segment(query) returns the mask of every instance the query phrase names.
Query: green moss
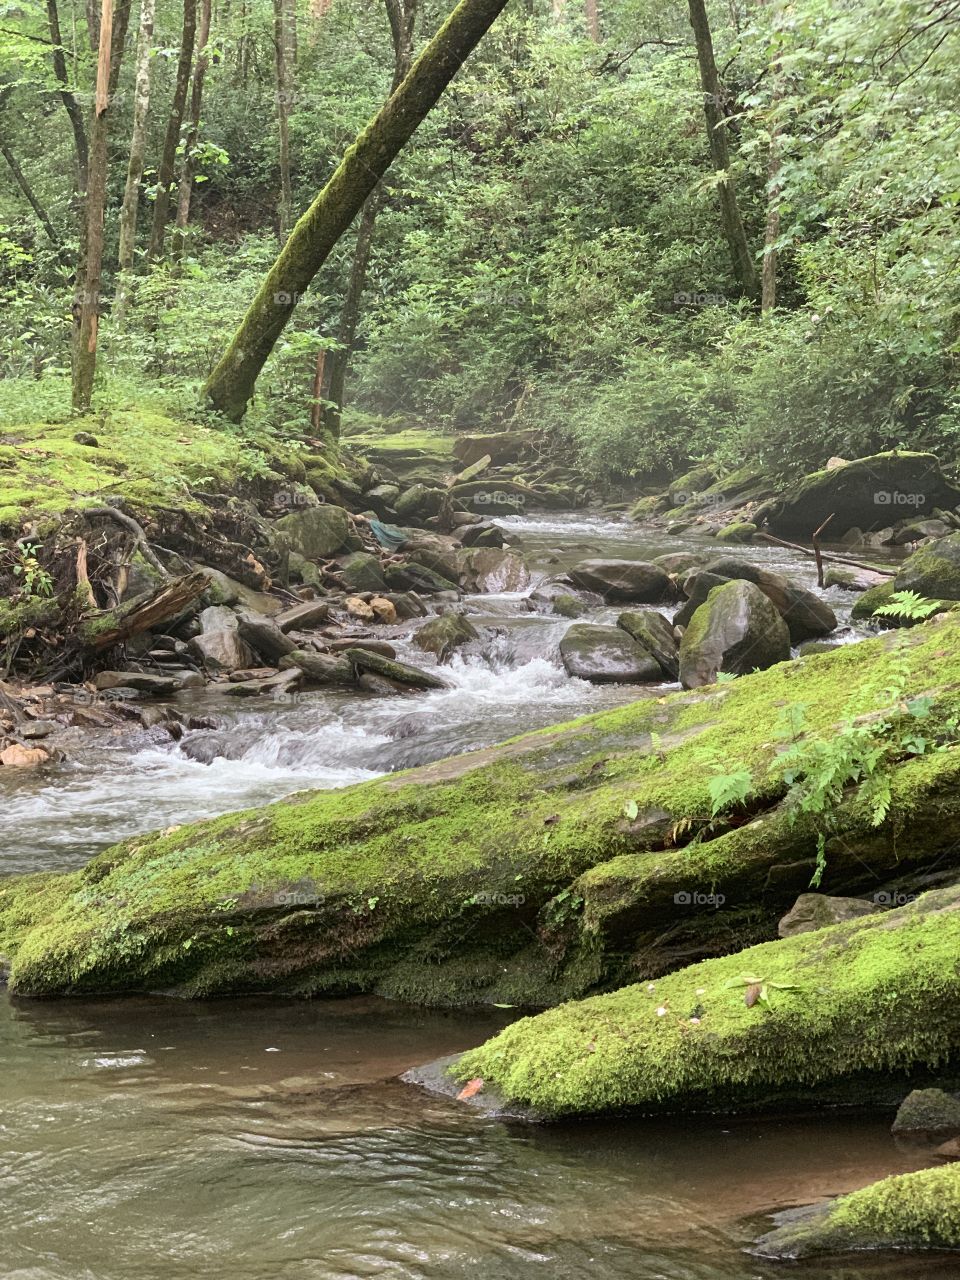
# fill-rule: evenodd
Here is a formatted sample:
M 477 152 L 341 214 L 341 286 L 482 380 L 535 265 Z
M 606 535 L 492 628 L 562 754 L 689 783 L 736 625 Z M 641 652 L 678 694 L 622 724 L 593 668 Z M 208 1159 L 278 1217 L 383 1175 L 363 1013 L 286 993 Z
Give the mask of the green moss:
M 757 531 L 757 526 L 749 522 L 733 522 L 720 529 L 716 535 L 716 541 L 742 544 L 751 542 L 754 535 Z
M 960 1249 L 960 1165 L 949 1164 L 912 1173 L 895 1175 L 838 1199 L 826 1209 L 812 1213 L 779 1228 L 760 1241 L 758 1251 L 763 1256 L 794 1258 L 864 1249 Z
M 811 857 L 810 831 L 787 831 L 782 816 L 763 814 L 739 828 L 721 822 L 709 831 L 709 783 L 717 762 L 740 761 L 761 778 L 779 745 L 772 728 L 781 708 L 804 701 L 811 732 L 830 730 L 845 713 L 874 712 L 899 667 L 905 667 L 907 692 L 942 689 L 934 716 L 948 716 L 956 707 L 960 682 L 960 618 L 919 626 L 897 647 L 888 635 L 704 690 L 642 701 L 518 738 L 492 748 L 335 792 L 307 794 L 255 811 L 130 840 L 107 851 L 75 877 L 64 877 L 56 908 L 35 919 L 6 921 L 14 988 L 24 993 L 172 988 L 191 992 L 260 989 L 297 991 L 372 990 L 425 1001 L 486 999 L 550 1003 L 661 965 L 673 954 L 630 923 L 646 901 L 669 902 L 687 868 L 692 888 L 745 881 L 756 892 L 777 862 Z M 954 751 L 915 761 L 897 775 L 896 813 L 914 818 L 915 834 L 900 830 L 893 821 L 875 831 L 854 802 L 844 808 L 838 835 L 848 839 L 866 863 L 938 857 L 950 828 L 957 785 Z M 732 949 L 770 929 L 776 895 L 751 915 L 696 918 L 686 942 L 688 956 Z M 283 896 L 306 881 L 320 899 L 293 913 Z M 670 830 L 678 823 L 705 838 L 689 849 L 670 849 Z M 638 806 L 637 822 L 624 815 L 632 802 Z M 6 888 L 0 894 L 0 917 L 6 916 Z
M 658 980 L 570 1004 L 518 1022 L 460 1060 L 457 1078 L 481 1077 L 505 1098 L 551 1115 L 633 1108 L 661 1109 L 722 1106 L 808 1094 L 816 1086 L 867 1073 L 893 1072 L 944 1063 L 956 1049 L 960 1035 L 960 975 L 957 958 L 960 941 L 960 888 L 933 892 L 898 910 L 751 948 L 738 954 L 693 965 Z M 769 983 L 772 1008 L 744 1002 L 745 987 L 753 980 Z

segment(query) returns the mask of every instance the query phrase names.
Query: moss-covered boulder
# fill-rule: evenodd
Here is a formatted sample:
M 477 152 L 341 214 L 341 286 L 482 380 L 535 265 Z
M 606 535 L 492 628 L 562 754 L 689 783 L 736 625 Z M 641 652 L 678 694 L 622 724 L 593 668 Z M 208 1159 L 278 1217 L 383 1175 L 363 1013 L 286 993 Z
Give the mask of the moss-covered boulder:
M 432 653 L 442 662 L 447 660 L 456 649 L 479 638 L 479 634 L 467 617 L 460 613 L 451 612 L 436 617 L 423 624 L 413 636 L 413 643 L 422 650 Z
M 914 1089 L 904 1100 L 899 1107 L 891 1129 L 894 1136 L 929 1142 L 941 1142 L 946 1139 L 960 1134 L 960 1099 L 939 1088 Z
M 828 536 L 835 540 L 852 528 L 870 530 L 887 525 L 905 516 L 923 515 L 937 507 L 954 508 L 960 500 L 960 491 L 944 476 L 937 458 L 933 454 L 892 451 L 873 455 L 815 472 L 805 477 L 780 499 L 767 519 L 773 532 L 788 537 L 808 538 L 831 516 Z
M 351 591 L 384 591 L 387 585 L 378 557 L 365 551 L 357 551 L 346 557 L 341 563 L 339 574 L 346 588 Z
M 894 589 L 898 591 L 910 590 L 926 598 L 960 600 L 960 532 L 949 535 L 919 549 L 904 562 L 896 577 Z
M 837 628 L 837 618 L 829 604 L 811 591 L 793 582 L 786 577 L 763 566 L 729 557 L 725 557 L 709 562 L 705 572 L 730 579 L 743 579 L 754 583 L 771 601 L 787 624 L 792 645 L 829 634 Z
M 754 536 L 757 532 L 757 525 L 747 521 L 735 521 L 719 529 L 716 534 L 716 540 L 720 542 L 739 544 L 746 544 L 752 542 Z
M 346 511 L 341 507 L 327 503 L 290 513 L 276 522 L 276 527 L 289 549 L 309 560 L 328 558 L 344 551 L 358 549 L 362 544 Z
M 679 643 L 675 636 L 673 623 L 662 614 L 653 610 L 630 610 L 619 615 L 617 625 L 656 658 L 664 676 L 670 680 L 677 680 L 679 675 Z
M 871 1096 L 869 1077 L 896 1076 L 946 1063 L 960 1050 L 960 887 L 931 892 L 901 908 L 689 966 L 661 979 L 573 1003 L 516 1022 L 477 1049 L 467 1052 L 453 1070 L 457 1079 L 480 1078 L 498 1094 L 549 1116 L 632 1108 L 655 1110 L 733 1109 L 830 1096 L 831 1090 L 848 1084 L 847 1100 Z
M 759 1240 L 753 1251 L 761 1257 L 791 1260 L 860 1250 L 960 1250 L 960 1166 L 948 1165 L 890 1177 L 825 1205 L 784 1215 L 782 1225 Z
M 786 625 L 775 607 L 759 588 L 744 580 L 733 580 L 713 588 L 704 603 L 695 612 L 685 632 L 680 646 L 679 667 L 680 681 L 686 689 L 713 683 L 720 672 L 738 675 L 763 669 L 790 658 L 790 636 Z

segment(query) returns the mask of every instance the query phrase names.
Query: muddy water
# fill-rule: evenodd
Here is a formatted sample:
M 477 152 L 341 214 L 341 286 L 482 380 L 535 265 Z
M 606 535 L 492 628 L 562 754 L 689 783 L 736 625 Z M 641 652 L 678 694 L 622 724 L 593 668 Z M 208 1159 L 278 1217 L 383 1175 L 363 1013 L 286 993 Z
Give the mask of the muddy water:
M 0 1121 L 0 1273 L 8 1280 L 178 1280 L 233 1276 L 246 1280 L 334 1280 L 373 1276 L 434 1280 L 582 1277 L 591 1280 L 887 1280 L 945 1280 L 958 1274 L 956 1261 L 859 1259 L 802 1268 L 761 1262 L 744 1251 L 775 1209 L 855 1188 L 879 1176 L 917 1166 L 895 1149 L 884 1121 L 848 1118 L 738 1123 L 715 1118 L 671 1122 L 634 1120 L 533 1128 L 493 1121 L 395 1082 L 410 1063 L 463 1048 L 494 1032 L 508 1014 L 422 1011 L 359 998 L 342 1002 L 47 1002 L 0 1008 L 3 1099 Z
M 333 1280 L 378 1276 L 408 1280 L 503 1280 L 535 1276 L 614 1280 L 888 1280 L 943 1280 L 960 1274 L 956 1260 L 870 1259 L 784 1268 L 752 1258 L 746 1248 L 775 1210 L 852 1189 L 886 1174 L 916 1167 L 890 1140 L 887 1118 L 822 1117 L 800 1121 L 636 1120 L 530 1128 L 493 1121 L 397 1082 L 408 1067 L 480 1042 L 512 1016 L 509 1011 L 420 1011 L 373 1000 L 186 1003 L 140 1000 L 0 1003 L 0 1275 L 6 1280 L 189 1280 L 228 1276 L 249 1280 Z M 123 834 L 272 799 L 307 786 L 336 786 L 502 738 L 510 734 L 664 689 L 599 688 L 566 678 L 555 650 L 567 622 L 531 614 L 521 596 L 475 597 L 466 604 L 489 635 L 483 651 L 451 667 L 451 690 L 398 701 L 317 693 L 290 705 L 250 708 L 206 693 L 188 709 L 214 713 L 221 726 L 173 744 L 138 735 L 103 736 L 53 778 L 22 781 L 2 795 L 4 870 L 75 865 Z M 619 522 L 554 516 L 505 522 L 544 576 L 585 555 L 650 556 L 698 543 L 645 535 Z M 810 566 L 792 554 L 753 548 L 744 553 L 810 581 Z
M 485 637 L 480 650 L 443 668 L 451 688 L 399 699 L 326 691 L 299 694 L 287 702 L 251 705 L 209 690 L 181 695 L 177 705 L 185 714 L 213 716 L 219 728 L 190 733 L 176 745 L 160 730 L 79 734 L 66 766 L 31 778 L 0 779 L 0 800 L 6 819 L 0 832 L 0 872 L 79 865 L 99 849 L 132 834 L 267 802 L 304 788 L 337 787 L 499 741 L 512 735 L 639 698 L 661 695 L 668 686 L 598 686 L 566 677 L 557 646 L 570 621 L 530 611 L 528 592 L 467 597 L 463 605 Z M 716 542 L 640 529 L 629 521 L 574 514 L 507 518 L 501 523 L 530 565 L 536 581 L 589 556 L 647 559 L 669 551 L 687 550 L 718 554 Z M 729 552 L 763 563 L 811 586 L 816 581 L 812 562 L 791 551 L 753 545 Z M 402 657 L 424 666 L 432 663 L 400 630 L 384 629 Z M 835 589 L 825 593 L 843 622 L 847 619 L 852 596 Z M 603 607 L 583 620 L 614 622 L 620 609 Z M 837 637 L 848 641 L 856 635 L 844 626 Z

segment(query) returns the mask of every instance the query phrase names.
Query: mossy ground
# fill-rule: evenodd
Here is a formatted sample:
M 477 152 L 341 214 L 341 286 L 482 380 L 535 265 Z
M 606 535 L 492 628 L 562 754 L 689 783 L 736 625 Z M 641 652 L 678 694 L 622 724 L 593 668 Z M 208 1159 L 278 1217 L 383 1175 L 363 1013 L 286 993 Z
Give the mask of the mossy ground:
M 955 1163 L 906 1174 L 895 1175 L 840 1198 L 827 1208 L 781 1226 L 759 1241 L 757 1252 L 764 1256 L 796 1258 L 866 1249 L 960 1249 L 960 1165 Z
M 641 973 L 647 944 L 641 930 L 632 940 L 606 927 L 624 895 L 638 901 L 664 893 L 664 865 L 695 885 L 707 885 L 730 866 L 759 882 L 781 857 L 783 828 L 759 818 L 741 827 L 728 823 L 688 848 L 671 848 L 664 832 L 681 820 L 705 824 L 710 814 L 709 783 L 715 768 L 744 763 L 759 777 L 779 746 L 773 727 L 782 709 L 804 701 L 810 732 L 830 730 L 844 714 L 875 711 L 901 668 L 908 692 L 938 690 L 944 716 L 955 706 L 960 686 L 960 621 L 951 618 L 778 667 L 709 689 L 646 700 L 430 766 L 331 793 L 306 794 L 266 808 L 126 841 L 71 875 L 7 882 L 0 890 L 0 935 L 13 964 L 13 987 L 23 993 L 170 988 L 192 992 L 269 989 L 303 992 L 368 989 L 429 1004 L 489 999 L 546 1005 L 623 977 L 625 948 Z M 899 772 L 898 811 L 930 802 L 935 836 L 941 794 L 956 795 L 954 751 L 945 751 Z M 769 918 L 738 923 L 701 912 L 690 945 L 695 956 L 735 949 L 772 926 Z M 796 835 L 811 858 L 816 841 L 810 831 Z M 896 848 L 892 825 L 873 836 Z M 859 838 L 855 807 L 850 831 Z M 593 888 L 577 883 L 589 872 Z M 636 803 L 637 820 L 624 815 Z

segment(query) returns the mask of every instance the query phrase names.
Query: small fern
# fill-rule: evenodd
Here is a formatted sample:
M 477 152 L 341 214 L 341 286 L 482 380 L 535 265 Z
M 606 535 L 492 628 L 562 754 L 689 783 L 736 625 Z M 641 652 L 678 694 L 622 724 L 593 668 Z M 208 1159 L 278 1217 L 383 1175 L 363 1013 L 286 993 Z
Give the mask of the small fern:
M 873 614 L 911 621 L 924 621 L 942 608 L 941 602 L 927 599 L 910 590 L 893 592 L 889 603 L 876 608 Z

